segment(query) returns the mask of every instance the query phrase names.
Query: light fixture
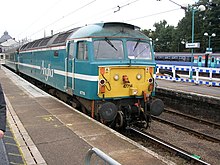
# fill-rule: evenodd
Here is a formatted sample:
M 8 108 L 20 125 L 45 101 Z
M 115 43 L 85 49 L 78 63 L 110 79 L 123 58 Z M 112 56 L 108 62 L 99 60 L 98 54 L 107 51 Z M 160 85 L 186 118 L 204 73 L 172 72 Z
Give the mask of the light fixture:
M 136 76 L 137 80 L 140 80 L 142 77 L 142 75 L 138 73 Z
M 118 81 L 119 79 L 119 75 L 117 74 L 115 74 L 114 77 L 113 77 L 115 81 Z

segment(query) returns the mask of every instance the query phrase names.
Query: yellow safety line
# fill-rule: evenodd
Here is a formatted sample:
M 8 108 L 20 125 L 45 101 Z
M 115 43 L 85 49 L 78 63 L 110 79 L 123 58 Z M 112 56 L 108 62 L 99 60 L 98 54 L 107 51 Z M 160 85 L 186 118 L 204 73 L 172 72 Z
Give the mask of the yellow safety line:
M 19 151 L 21 155 L 22 161 L 23 159 L 24 164 L 18 164 L 21 165 L 27 165 L 25 159 L 24 158 L 23 151 L 22 153 L 20 146 L 19 148 L 18 143 L 14 135 L 14 133 L 11 127 L 10 128 L 10 123 L 7 121 L 9 128 L 13 136 L 14 140 L 15 141 L 17 145 L 15 146 L 17 146 Z M 14 162 L 9 162 L 12 163 Z

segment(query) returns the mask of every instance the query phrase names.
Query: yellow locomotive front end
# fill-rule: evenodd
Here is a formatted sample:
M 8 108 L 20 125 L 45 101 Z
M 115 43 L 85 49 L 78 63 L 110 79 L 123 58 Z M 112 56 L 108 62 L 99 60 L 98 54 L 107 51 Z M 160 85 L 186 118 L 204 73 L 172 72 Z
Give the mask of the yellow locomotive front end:
M 149 125 L 151 115 L 159 115 L 162 113 L 164 105 L 160 99 L 152 99 L 152 93 L 154 93 L 155 85 L 154 76 L 154 66 L 129 66 L 99 66 L 99 72 L 98 95 L 103 101 L 103 104 L 98 108 L 98 112 L 100 115 L 102 121 L 106 122 L 110 121 L 114 126 L 118 127 L 127 126 L 133 124 L 141 124 L 146 127 Z
M 98 96 L 101 98 L 119 98 L 123 97 L 124 98 L 134 96 L 139 97 L 143 97 L 144 93 L 148 96 L 153 92 L 154 86 L 154 77 L 153 79 L 154 71 L 154 67 L 150 66 L 102 66 L 104 67 L 99 67 L 99 85 Z

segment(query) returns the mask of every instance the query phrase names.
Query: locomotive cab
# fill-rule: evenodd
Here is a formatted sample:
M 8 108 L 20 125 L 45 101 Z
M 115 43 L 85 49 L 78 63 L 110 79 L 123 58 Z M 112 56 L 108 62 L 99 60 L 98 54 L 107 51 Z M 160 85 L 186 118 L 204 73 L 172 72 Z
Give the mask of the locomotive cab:
M 152 96 L 154 96 L 155 86 L 154 76 L 156 63 L 155 62 L 152 47 L 150 43 L 150 39 L 141 33 L 135 26 L 122 23 L 107 23 L 101 24 L 89 25 L 78 30 L 70 37 L 69 46 L 69 55 L 73 51 L 74 56 L 72 60 L 70 59 L 66 61 L 75 62 L 71 64 L 72 68 L 69 68 L 69 71 L 73 70 L 74 74 L 74 80 L 66 82 L 72 82 L 72 92 L 83 106 L 94 118 L 98 118 L 104 123 L 109 123 L 115 125 L 120 126 L 142 121 L 146 123 L 150 122 L 150 115 L 160 115 L 163 110 L 163 102 L 158 99 L 153 101 Z M 71 50 L 71 43 L 73 44 L 73 48 Z M 89 34 L 85 37 L 85 32 Z

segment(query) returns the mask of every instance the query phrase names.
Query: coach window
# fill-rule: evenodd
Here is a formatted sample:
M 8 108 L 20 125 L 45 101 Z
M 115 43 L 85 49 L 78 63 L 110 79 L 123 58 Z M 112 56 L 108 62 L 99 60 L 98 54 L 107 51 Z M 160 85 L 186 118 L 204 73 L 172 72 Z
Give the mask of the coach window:
M 76 58 L 79 60 L 88 60 L 88 50 L 87 46 L 86 41 L 80 41 L 79 43 L 78 41 L 77 48 L 77 54 Z

